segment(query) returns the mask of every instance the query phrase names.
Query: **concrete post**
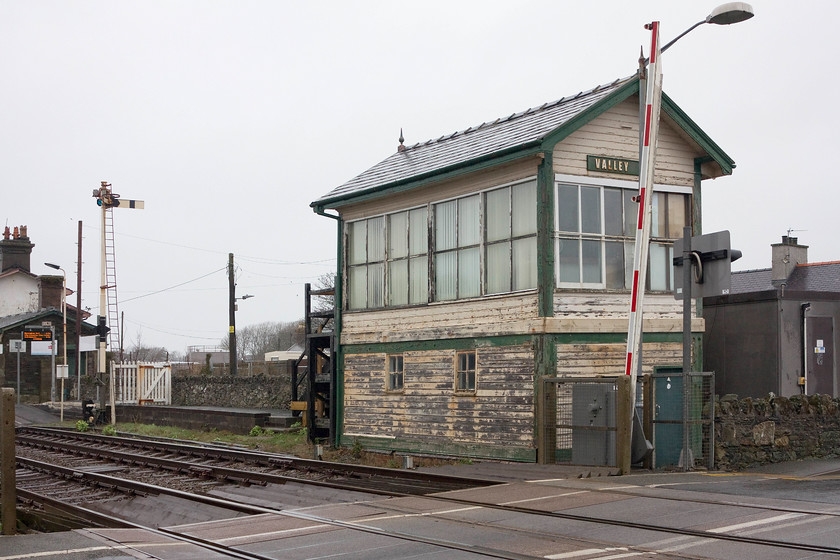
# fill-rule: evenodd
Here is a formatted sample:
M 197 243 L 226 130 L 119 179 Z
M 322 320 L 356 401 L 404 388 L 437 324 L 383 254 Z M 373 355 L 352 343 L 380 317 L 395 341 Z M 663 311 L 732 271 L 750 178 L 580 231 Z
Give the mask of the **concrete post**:
M 16 531 L 16 487 L 15 468 L 16 464 L 15 455 L 15 391 L 10 388 L 3 388 L 0 397 L 0 521 L 3 535 L 14 535 Z

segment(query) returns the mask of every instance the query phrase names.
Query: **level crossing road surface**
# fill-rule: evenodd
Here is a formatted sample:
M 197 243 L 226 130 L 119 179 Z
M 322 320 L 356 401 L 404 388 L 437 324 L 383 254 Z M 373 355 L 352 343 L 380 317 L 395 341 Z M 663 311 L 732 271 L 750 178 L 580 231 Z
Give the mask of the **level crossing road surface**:
M 484 463 L 452 466 L 442 469 L 459 475 L 490 479 L 493 472 L 504 484 L 449 492 L 430 497 L 377 498 L 350 503 L 315 505 L 259 515 L 170 527 L 165 530 L 236 548 L 256 558 L 299 559 L 417 559 L 530 558 L 586 560 L 636 558 L 793 559 L 840 558 L 840 460 L 821 460 L 772 465 L 739 473 L 708 472 L 670 473 L 637 472 L 622 477 L 604 476 L 601 470 L 578 472 L 556 467 Z M 212 559 L 228 556 L 140 529 L 90 529 L 66 533 L 0 538 L 0 560 L 111 558 Z M 784 541 L 824 548 L 816 551 L 768 545 L 767 541 Z M 720 540 L 714 536 L 732 535 L 742 540 Z

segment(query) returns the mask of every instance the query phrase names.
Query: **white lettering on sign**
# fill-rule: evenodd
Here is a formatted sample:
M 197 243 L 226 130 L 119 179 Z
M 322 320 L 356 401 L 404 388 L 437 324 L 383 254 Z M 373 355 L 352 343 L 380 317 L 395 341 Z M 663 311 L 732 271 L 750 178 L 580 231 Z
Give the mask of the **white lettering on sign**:
M 625 161 L 595 157 L 594 159 L 596 168 L 600 170 L 620 172 L 627 172 L 629 169 L 629 162 Z

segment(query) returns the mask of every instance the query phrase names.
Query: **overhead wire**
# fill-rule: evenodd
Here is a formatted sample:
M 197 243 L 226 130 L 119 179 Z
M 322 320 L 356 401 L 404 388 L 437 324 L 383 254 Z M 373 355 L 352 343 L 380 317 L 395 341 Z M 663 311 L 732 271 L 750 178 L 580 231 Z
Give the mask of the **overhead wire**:
M 244 255 L 236 255 L 237 260 L 243 260 L 261 264 L 285 266 L 302 265 L 316 265 L 336 261 L 335 257 L 325 259 L 309 261 L 289 261 Z M 164 241 L 122 232 L 115 232 L 118 237 L 127 237 L 155 243 L 187 249 L 217 254 L 228 255 L 230 251 L 225 251 L 191 246 L 172 242 L 168 240 Z M 99 230 L 96 226 L 86 225 L 82 227 Z
M 151 292 L 146 294 L 123 300 L 118 301 L 120 304 L 150 296 L 158 294 L 196 281 L 204 278 L 213 274 L 226 270 L 227 267 L 222 267 L 222 268 L 215 270 L 203 275 L 193 279 L 165 288 Z

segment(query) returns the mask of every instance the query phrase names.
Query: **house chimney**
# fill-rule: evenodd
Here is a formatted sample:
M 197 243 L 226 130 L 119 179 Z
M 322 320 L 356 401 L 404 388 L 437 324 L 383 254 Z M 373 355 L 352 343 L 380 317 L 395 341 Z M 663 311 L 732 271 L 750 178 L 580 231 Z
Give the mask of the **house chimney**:
M 774 284 L 784 283 L 798 264 L 808 264 L 807 254 L 808 246 L 799 245 L 797 237 L 782 236 L 782 243 L 771 244 L 772 254 L 772 264 L 771 279 Z
M 15 227 L 12 234 L 6 226 L 3 237 L 0 241 L 0 272 L 5 272 L 11 269 L 17 268 L 30 273 L 30 260 L 32 249 L 35 246 L 30 241 L 27 234 L 27 226 Z

